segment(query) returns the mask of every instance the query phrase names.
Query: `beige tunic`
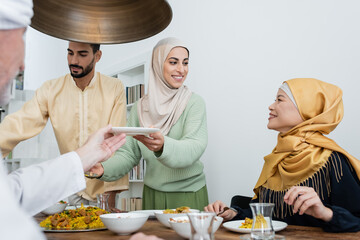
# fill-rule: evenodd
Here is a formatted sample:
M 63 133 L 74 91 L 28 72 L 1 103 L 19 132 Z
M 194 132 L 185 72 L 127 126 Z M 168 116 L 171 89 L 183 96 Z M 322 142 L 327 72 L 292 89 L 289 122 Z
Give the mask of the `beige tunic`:
M 8 155 L 11 150 L 21 141 L 28 139 L 40 133 L 46 125 L 48 118 L 50 118 L 59 148 L 61 154 L 72 151 L 83 145 L 89 136 L 98 129 L 105 126 L 110 123 L 114 126 L 126 126 L 126 100 L 123 83 L 118 79 L 106 76 L 96 72 L 94 77 L 88 86 L 83 91 L 77 87 L 72 77 L 68 74 L 59 78 L 47 81 L 37 90 L 34 97 L 29 101 L 18 111 L 5 117 L 3 121 L 0 125 L 0 146 L 4 156 Z M 95 179 L 87 179 L 86 189 L 78 194 L 86 199 L 94 201 L 97 193 L 101 193 L 105 191 L 120 190 L 128 189 L 128 175 L 114 182 L 105 182 Z

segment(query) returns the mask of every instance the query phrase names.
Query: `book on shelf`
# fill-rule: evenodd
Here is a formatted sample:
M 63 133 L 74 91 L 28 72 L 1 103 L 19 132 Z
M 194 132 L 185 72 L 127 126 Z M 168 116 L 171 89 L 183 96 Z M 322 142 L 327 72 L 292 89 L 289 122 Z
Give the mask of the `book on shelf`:
M 121 198 L 121 202 L 119 210 L 120 209 L 122 211 L 131 211 L 142 210 L 142 198 L 138 197 L 129 197 L 131 198 L 123 197 L 125 198 Z
M 126 96 L 127 104 L 131 104 L 134 103 L 143 96 L 145 92 L 145 88 L 144 84 L 140 84 L 129 87 L 126 87 Z
M 133 168 L 129 173 L 129 179 L 130 181 L 134 181 L 143 180 L 144 178 L 145 171 L 146 167 L 146 161 L 145 163 L 144 159 L 141 159 L 138 165 Z

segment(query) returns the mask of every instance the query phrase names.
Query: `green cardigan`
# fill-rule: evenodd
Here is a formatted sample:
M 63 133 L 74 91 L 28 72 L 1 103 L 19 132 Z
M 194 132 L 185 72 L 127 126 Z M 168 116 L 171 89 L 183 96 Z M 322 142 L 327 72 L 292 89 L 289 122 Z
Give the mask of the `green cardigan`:
M 104 174 L 100 179 L 106 181 L 114 181 L 122 177 L 138 164 L 142 156 L 146 162 L 146 171 L 144 184 L 158 191 L 171 192 L 194 192 L 205 186 L 206 182 L 203 170 L 203 163 L 199 160 L 206 148 L 208 139 L 205 101 L 198 95 L 193 93 L 184 111 L 176 123 L 172 127 L 167 136 L 164 136 L 164 144 L 162 153 L 155 153 L 151 151 L 140 142 L 129 136 L 126 139 L 126 144 L 117 151 L 112 158 L 102 163 L 104 170 Z M 137 103 L 135 103 L 131 110 L 128 120 L 128 126 L 135 127 L 140 127 L 137 112 Z

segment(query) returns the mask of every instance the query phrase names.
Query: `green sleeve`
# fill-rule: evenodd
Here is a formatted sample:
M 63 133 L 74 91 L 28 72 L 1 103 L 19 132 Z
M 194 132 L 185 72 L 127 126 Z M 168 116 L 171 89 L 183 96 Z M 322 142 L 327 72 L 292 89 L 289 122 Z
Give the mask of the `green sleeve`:
M 200 96 L 196 95 L 196 97 L 192 98 L 178 122 L 172 127 L 180 129 L 177 131 L 182 131 L 182 135 L 180 139 L 175 139 L 171 137 L 171 130 L 168 136 L 165 136 L 163 150 L 160 156 L 156 154 L 158 160 L 167 167 L 174 168 L 183 168 L 191 166 L 195 162 L 199 160 L 206 148 L 208 140 L 206 112 L 206 108 L 205 103 Z
M 104 169 L 104 174 L 100 179 L 104 181 L 114 181 L 121 178 L 129 172 L 134 166 L 138 165 L 142 155 L 139 147 L 137 141 L 131 136 L 127 136 L 125 145 L 120 148 L 114 155 L 105 162 L 101 163 Z M 135 127 L 139 126 L 138 122 L 137 109 L 137 104 L 134 104 L 131 110 L 128 120 L 127 126 Z

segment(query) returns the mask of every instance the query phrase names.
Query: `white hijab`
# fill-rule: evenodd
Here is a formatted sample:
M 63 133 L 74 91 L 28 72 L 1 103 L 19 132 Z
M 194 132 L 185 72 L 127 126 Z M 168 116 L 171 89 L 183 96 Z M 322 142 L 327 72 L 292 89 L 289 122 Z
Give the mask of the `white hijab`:
M 163 75 L 163 67 L 169 53 L 175 47 L 183 47 L 189 52 L 187 48 L 178 39 L 172 38 L 165 38 L 156 45 L 153 50 L 148 85 L 148 93 L 143 97 L 139 101 L 137 108 L 140 125 L 142 127 L 148 127 L 153 126 L 160 129 L 163 135 L 167 135 L 171 128 L 177 121 L 183 112 L 192 94 L 191 90 L 184 85 L 177 89 L 170 86 L 166 81 Z

